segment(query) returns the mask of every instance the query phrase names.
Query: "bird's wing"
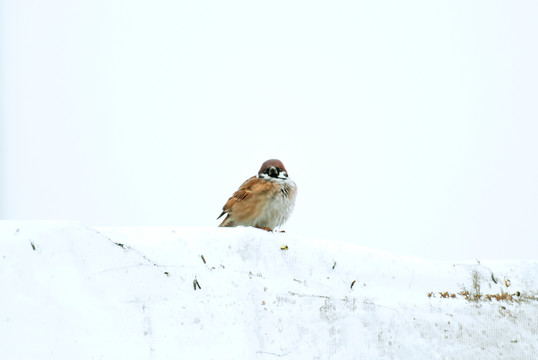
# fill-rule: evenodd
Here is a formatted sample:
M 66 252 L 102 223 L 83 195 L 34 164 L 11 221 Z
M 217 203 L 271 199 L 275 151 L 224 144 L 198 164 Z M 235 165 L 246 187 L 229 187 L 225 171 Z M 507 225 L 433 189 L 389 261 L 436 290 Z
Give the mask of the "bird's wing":
M 245 181 L 235 193 L 231 196 L 223 207 L 223 211 L 222 212 L 217 219 L 221 218 L 225 214 L 231 211 L 235 204 L 242 201 L 246 200 L 252 193 L 251 189 L 257 179 L 256 175 L 252 177 Z

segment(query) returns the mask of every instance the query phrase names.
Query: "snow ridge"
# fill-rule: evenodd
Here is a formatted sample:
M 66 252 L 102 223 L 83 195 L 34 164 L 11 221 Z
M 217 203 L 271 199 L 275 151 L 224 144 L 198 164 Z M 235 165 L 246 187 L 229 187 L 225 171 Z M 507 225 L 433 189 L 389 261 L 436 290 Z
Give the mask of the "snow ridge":
M 101 359 L 172 359 L 185 358 L 208 359 L 352 359 L 356 358 L 379 359 L 532 358 L 537 355 L 538 315 L 538 261 L 462 263 L 437 262 L 378 251 L 345 243 L 244 228 L 90 228 L 77 223 L 57 222 L 21 222 L 5 221 L 0 223 L 0 323 L 0 357 L 4 359 L 60 358 Z M 498 300 L 487 295 L 509 294 L 512 300 Z

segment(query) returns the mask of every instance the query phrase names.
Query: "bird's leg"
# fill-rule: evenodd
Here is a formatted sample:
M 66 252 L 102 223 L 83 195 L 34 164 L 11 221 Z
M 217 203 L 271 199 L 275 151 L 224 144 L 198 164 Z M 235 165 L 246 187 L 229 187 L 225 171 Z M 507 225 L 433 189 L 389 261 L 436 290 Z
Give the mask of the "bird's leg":
M 256 226 L 256 228 L 261 229 L 262 229 L 269 232 L 273 232 L 273 230 L 267 227 L 262 227 Z

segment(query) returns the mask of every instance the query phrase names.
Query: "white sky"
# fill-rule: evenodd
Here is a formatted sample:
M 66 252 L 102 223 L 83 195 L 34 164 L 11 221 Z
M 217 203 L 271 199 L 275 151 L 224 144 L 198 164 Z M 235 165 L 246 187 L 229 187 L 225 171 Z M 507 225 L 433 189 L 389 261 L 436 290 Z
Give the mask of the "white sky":
M 0 217 L 4 219 L 74 219 L 90 225 L 130 225 L 215 226 L 224 201 L 269 158 L 281 158 L 300 190 L 295 211 L 285 229 L 295 234 L 336 239 L 396 252 L 439 259 L 538 258 L 538 21 L 537 1 L 368 2 L 364 1 L 243 1 L 115 1 L 111 0 L 57 1 L 2 0 L 1 149 Z

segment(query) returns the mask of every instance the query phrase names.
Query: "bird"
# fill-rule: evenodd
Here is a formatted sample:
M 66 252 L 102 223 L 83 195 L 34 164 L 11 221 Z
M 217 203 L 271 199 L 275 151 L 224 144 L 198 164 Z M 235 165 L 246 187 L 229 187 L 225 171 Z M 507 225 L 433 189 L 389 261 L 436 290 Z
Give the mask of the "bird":
M 297 187 L 294 181 L 289 178 L 287 171 L 282 162 L 277 159 L 269 159 L 262 164 L 257 175 L 251 177 L 245 181 L 233 195 L 229 198 L 217 220 L 226 215 L 219 227 L 249 226 L 264 229 L 268 231 L 272 231 L 286 222 L 292 213 L 295 203 L 297 191 Z

